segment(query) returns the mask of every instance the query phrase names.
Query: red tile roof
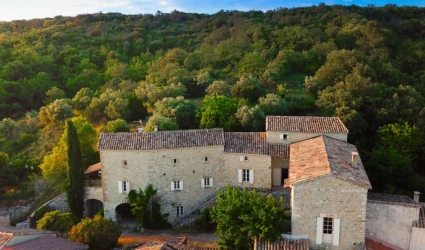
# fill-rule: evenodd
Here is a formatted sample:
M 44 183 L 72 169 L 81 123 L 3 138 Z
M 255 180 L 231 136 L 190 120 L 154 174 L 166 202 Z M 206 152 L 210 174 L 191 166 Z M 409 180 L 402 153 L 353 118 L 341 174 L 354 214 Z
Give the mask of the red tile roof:
M 21 228 L 10 226 L 6 226 L 8 227 L 0 227 L 0 233 L 10 233 L 16 236 L 31 235 L 36 235 L 47 234 L 56 235 L 56 232 L 50 231 L 33 229 L 29 228 Z
M 282 238 L 284 239 L 279 239 L 272 243 L 266 241 L 256 240 L 254 244 L 254 250 L 305 250 L 309 250 L 309 246 L 308 239 L 294 239 Z
M 266 138 L 267 134 L 264 132 L 225 132 L 224 135 L 225 142 L 224 151 L 228 153 L 236 153 L 255 154 L 268 155 L 268 147 L 266 142 Z
M 135 133 L 101 133 L 98 146 L 98 150 L 149 150 L 172 149 L 179 148 L 202 147 L 224 145 L 223 129 L 219 128 L 220 129 L 210 129 L 188 130 L 166 131 Z
M 50 235 L 46 235 L 46 236 L 32 240 L 22 243 L 7 247 L 8 249 L 19 250 L 54 250 L 58 249 L 63 250 L 84 250 L 88 249 L 88 246 L 84 244 L 72 241 L 62 238 Z
M 323 117 L 301 116 L 266 116 L 266 131 L 273 131 L 292 132 L 315 133 L 348 133 L 348 130 L 338 117 Z
M 163 242 L 159 241 L 149 241 L 141 245 L 134 250 L 216 250 L 216 248 L 204 247 L 187 245 L 187 237 L 185 236 L 183 237 L 171 238 L 164 241 Z
M 99 161 L 99 163 L 92 165 L 83 173 L 87 174 L 99 171 L 101 170 L 101 164 Z
M 359 156 L 357 165 L 355 169 L 351 165 L 352 152 L 359 153 L 354 145 L 322 135 L 311 139 L 291 144 L 290 149 L 290 163 L 288 183 L 289 185 L 323 176 L 330 175 L 335 177 L 369 189 L 371 185 Z
M 368 202 L 372 202 L 388 204 L 393 204 L 411 206 L 415 206 L 419 207 L 422 205 L 418 203 L 412 200 L 412 199 L 405 195 L 390 194 L 382 193 L 368 192 Z
M 13 235 L 13 233 L 8 233 L 0 232 L 0 249 L 8 242 L 12 239 Z
M 285 158 L 285 159 L 289 158 L 289 145 L 279 144 L 268 144 L 268 154 L 273 157 Z

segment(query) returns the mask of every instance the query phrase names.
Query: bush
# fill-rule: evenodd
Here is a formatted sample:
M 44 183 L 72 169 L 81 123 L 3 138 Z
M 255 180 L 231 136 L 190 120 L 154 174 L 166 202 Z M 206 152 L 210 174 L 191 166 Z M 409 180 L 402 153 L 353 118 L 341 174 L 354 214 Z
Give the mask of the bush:
M 196 226 L 197 224 L 200 228 L 208 230 L 211 230 L 216 228 L 217 224 L 212 221 L 211 215 L 211 211 L 209 208 L 205 208 L 203 211 L 197 210 L 198 217 L 196 221 Z
M 68 232 L 71 228 L 73 224 L 71 213 L 61 213 L 60 211 L 56 210 L 55 211 L 47 212 L 37 223 L 37 229 L 41 230 L 45 230 L 56 231 L 62 233 Z
M 92 219 L 88 218 L 84 219 L 79 223 L 71 228 L 69 235 L 69 239 L 78 242 L 88 245 L 91 249 L 111 249 L 117 245 L 119 236 L 121 235 L 121 231 L 118 225 L 112 221 L 104 218 L 98 215 L 97 215 Z
M 43 206 L 38 209 L 34 212 L 34 217 L 35 215 L 36 220 L 39 220 L 44 217 L 44 215 L 48 212 L 50 212 L 54 210 L 47 205 L 46 205 L 44 206 Z

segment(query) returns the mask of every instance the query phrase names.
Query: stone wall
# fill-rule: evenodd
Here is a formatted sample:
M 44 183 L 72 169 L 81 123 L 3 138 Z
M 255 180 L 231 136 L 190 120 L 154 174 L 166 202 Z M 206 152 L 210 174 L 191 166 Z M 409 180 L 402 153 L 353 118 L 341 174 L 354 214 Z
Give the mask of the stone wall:
M 0 227 L 10 226 L 11 220 L 11 214 L 6 212 L 4 212 L 4 213 L 0 211 Z
M 312 180 L 299 183 L 293 185 L 291 194 L 292 220 L 292 234 L 297 235 L 308 235 L 311 248 L 316 249 L 319 247 L 316 243 L 317 221 L 317 217 L 333 217 L 340 220 L 339 246 L 334 246 L 331 244 L 323 244 L 319 246 L 328 249 L 352 249 L 361 243 L 365 242 L 366 218 L 367 189 L 336 178 L 332 176 L 324 176 Z
M 217 192 L 219 188 L 225 186 L 228 172 L 224 169 L 223 146 L 214 146 L 212 147 L 186 148 L 182 149 L 145 151 L 119 151 L 105 150 L 101 151 L 103 197 L 105 217 L 116 221 L 115 209 L 119 204 L 126 203 L 127 193 L 118 193 L 118 181 L 128 181 L 130 185 L 130 189 L 138 190 L 139 188 L 144 189 L 148 184 L 152 184 L 158 190 L 157 194 L 160 199 L 162 212 L 170 213 L 169 220 L 173 224 L 178 222 L 177 213 L 177 206 L 183 206 L 185 214 L 208 197 Z M 179 191 L 171 191 L 171 183 L 174 181 L 183 181 L 183 190 Z M 201 188 L 201 182 L 203 178 L 213 178 L 213 187 Z M 125 160 L 127 165 L 123 166 Z M 176 158 L 176 164 L 173 163 Z
M 225 181 L 225 183 L 229 183 L 231 186 L 248 187 L 263 188 L 270 189 L 271 187 L 272 174 L 271 169 L 271 156 L 266 155 L 242 154 L 224 153 L 224 162 L 225 168 L 224 174 L 222 177 Z M 254 175 L 254 179 L 253 183 L 247 182 L 238 183 L 238 169 L 242 169 L 253 170 Z M 241 161 L 241 156 L 245 160 Z M 247 160 L 244 158 L 247 157 Z
M 103 194 L 102 187 L 100 186 L 85 186 L 85 191 L 84 200 L 93 199 L 99 200 L 99 201 L 103 202 Z
M 385 204 L 367 201 L 367 208 L 366 233 L 381 240 L 389 243 L 404 249 L 408 249 L 412 231 L 413 220 L 414 221 L 419 219 L 419 214 L 420 206 L 414 206 L 390 204 Z
M 321 135 L 325 135 L 335 139 L 341 140 L 346 142 L 348 133 L 299 133 L 291 132 L 271 131 L 267 131 L 267 141 L 270 143 L 276 143 L 289 144 L 300 141 L 315 137 Z M 287 139 L 280 139 L 280 134 L 287 134 Z
M 271 164 L 272 168 L 283 168 L 288 169 L 289 167 L 289 158 L 285 159 L 286 158 L 272 157 L 271 160 Z

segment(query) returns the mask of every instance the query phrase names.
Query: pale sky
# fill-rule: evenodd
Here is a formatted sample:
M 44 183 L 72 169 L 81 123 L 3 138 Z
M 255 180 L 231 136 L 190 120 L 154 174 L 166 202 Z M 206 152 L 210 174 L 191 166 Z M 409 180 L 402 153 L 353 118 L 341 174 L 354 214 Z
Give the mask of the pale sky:
M 381 6 L 389 3 L 393 4 L 402 5 L 418 6 L 425 7 L 425 0 L 325 0 L 288 0 L 284 1 L 270 0 L 168 0 L 0 0 L 0 21 L 5 21 L 51 17 L 59 15 L 66 16 L 75 16 L 79 14 L 96 13 L 101 12 L 105 13 L 112 12 L 117 12 L 125 14 L 144 14 L 149 13 L 153 14 L 159 11 L 166 13 L 176 10 L 186 12 L 207 13 L 212 14 L 222 10 L 238 10 L 242 11 L 255 10 L 260 10 L 264 11 L 284 7 L 288 8 L 295 7 L 302 7 L 306 6 L 317 5 L 323 2 L 328 5 L 336 4 L 349 5 L 354 4 L 362 6 L 373 4 L 377 6 Z

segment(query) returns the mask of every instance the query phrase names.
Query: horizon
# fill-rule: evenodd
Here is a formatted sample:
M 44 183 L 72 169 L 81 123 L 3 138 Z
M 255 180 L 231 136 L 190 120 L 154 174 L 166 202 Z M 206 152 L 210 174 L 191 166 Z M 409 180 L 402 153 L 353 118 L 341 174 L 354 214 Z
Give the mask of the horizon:
M 43 0 L 36 1 L 20 0 L 6 2 L 0 10 L 0 21 L 6 22 L 18 20 L 28 20 L 35 19 L 52 18 L 56 16 L 75 16 L 84 14 L 107 13 L 119 13 L 127 15 L 146 14 L 154 14 L 158 11 L 165 13 L 169 13 L 175 10 L 187 13 L 193 13 L 214 14 L 221 10 L 230 11 L 234 10 L 243 11 L 258 10 L 263 12 L 280 8 L 291 8 L 317 6 L 322 2 L 328 6 L 335 5 L 356 5 L 362 7 L 372 5 L 379 7 L 389 4 L 394 4 L 401 7 L 404 6 L 425 7 L 425 1 L 421 0 L 413 0 L 409 1 L 399 0 L 388 1 L 384 0 L 303 0 L 299 1 L 295 0 L 290 0 L 283 3 L 276 0 L 269 1 L 261 0 L 251 0 L 247 1 L 235 0 L 219 0 L 215 1 L 207 0 L 200 5 L 193 0 L 120 0 L 116 1 L 110 0 L 65 0 L 61 1 Z

